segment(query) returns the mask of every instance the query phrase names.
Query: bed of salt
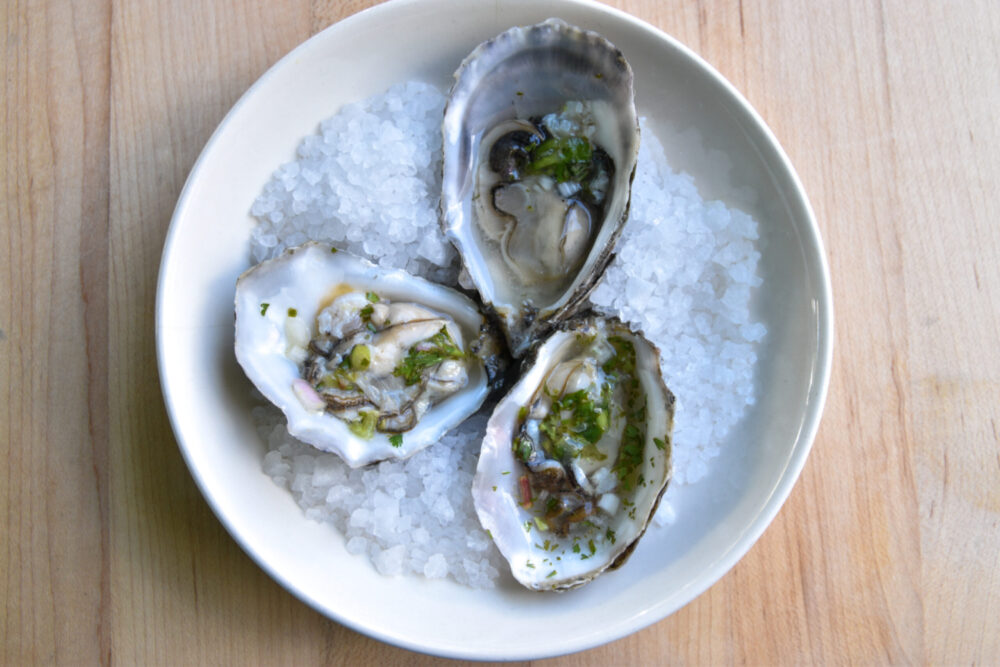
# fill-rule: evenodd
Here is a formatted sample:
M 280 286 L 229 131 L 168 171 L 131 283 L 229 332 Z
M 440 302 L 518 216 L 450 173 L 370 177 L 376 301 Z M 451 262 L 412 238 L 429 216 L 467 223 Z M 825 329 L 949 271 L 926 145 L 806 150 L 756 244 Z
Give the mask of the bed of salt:
M 755 344 L 766 334 L 764 326 L 749 317 L 751 291 L 758 286 L 757 222 L 743 212 L 702 200 L 690 176 L 673 172 L 653 131 L 643 122 L 641 146 L 633 189 L 630 217 L 615 257 L 590 299 L 595 308 L 631 323 L 660 348 L 663 374 L 677 398 L 674 437 L 674 478 L 654 521 L 659 524 L 673 521 L 670 499 L 678 485 L 691 484 L 706 476 L 730 430 L 754 401 Z M 455 252 L 439 230 L 437 217 L 441 151 L 440 122 L 445 101 L 442 92 L 426 83 L 408 82 L 363 102 L 346 106 L 301 142 L 295 160 L 279 167 L 250 210 L 258 221 L 250 239 L 254 260 L 261 261 L 308 240 L 325 241 L 385 266 L 398 267 L 443 283 L 454 284 L 459 273 Z M 268 405 L 254 410 L 254 420 L 269 449 L 262 466 L 275 482 L 288 488 L 308 518 L 330 524 L 343 534 L 349 553 L 366 555 L 384 575 L 416 574 L 432 578 L 450 577 L 461 584 L 481 588 L 493 586 L 505 564 L 476 518 L 469 492 L 487 414 L 475 415 L 436 444 L 403 462 L 383 462 L 358 471 L 288 435 L 280 412 Z

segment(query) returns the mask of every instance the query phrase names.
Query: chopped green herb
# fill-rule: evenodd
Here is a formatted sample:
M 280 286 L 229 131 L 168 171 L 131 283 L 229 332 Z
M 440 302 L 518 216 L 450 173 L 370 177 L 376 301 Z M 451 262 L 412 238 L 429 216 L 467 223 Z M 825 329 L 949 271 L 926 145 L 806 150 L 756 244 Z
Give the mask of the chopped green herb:
M 539 144 L 530 146 L 531 160 L 527 166 L 527 173 L 550 176 L 560 183 L 569 181 L 584 182 L 590 174 L 593 151 L 590 141 L 585 137 L 578 136 L 560 137 L 552 136 Z
M 495 485 L 494 486 L 493 484 L 492 489 L 495 493 L 497 490 L 497 486 Z
M 556 570 L 552 570 L 551 572 L 546 575 L 546 578 L 551 578 L 557 574 L 557 572 Z
M 368 304 L 359 310 L 359 315 L 362 320 L 366 322 L 370 319 L 374 309 L 372 304 Z
M 533 444 L 529 437 L 525 435 L 520 435 L 513 441 L 513 448 L 516 458 L 521 461 L 526 462 L 530 459 L 533 448 Z
M 663 450 L 665 449 L 665 441 L 662 439 L 654 437 L 653 440 L 654 443 L 658 449 Z
M 620 336 L 611 336 L 607 339 L 615 349 L 615 354 L 602 365 L 602 369 L 608 374 L 617 378 L 626 395 L 626 404 L 630 409 L 625 415 L 626 421 L 618 457 L 612 468 L 625 490 L 629 490 L 636 485 L 635 474 L 641 465 L 644 453 L 646 406 L 636 374 L 636 354 L 633 342 Z M 641 405 L 635 410 L 631 409 L 641 400 Z
M 588 546 L 590 551 L 590 555 L 594 555 L 596 552 L 596 547 L 592 538 L 588 541 Z
M 448 332 L 446 327 L 442 326 L 440 330 L 430 338 L 411 346 L 406 357 L 393 371 L 394 376 L 403 378 L 406 385 L 411 386 L 419 382 L 424 371 L 448 359 L 462 359 L 464 355 L 463 351 L 455 343 Z
M 287 311 L 288 317 L 296 317 L 297 315 L 297 310 L 294 308 L 290 307 Z
M 535 569 L 535 565 L 529 560 L 530 561 L 526 561 L 526 567 L 533 569 Z
M 534 522 L 538 529 L 542 531 L 548 531 L 549 527 L 547 523 L 539 516 L 534 517 Z
M 389 437 L 389 442 L 394 448 L 398 448 L 402 446 L 403 440 L 403 434 L 394 434 Z
M 579 543 L 575 542 L 572 547 L 573 554 L 574 553 L 580 553 L 581 549 Z
M 523 422 L 527 417 L 529 413 L 529 409 L 526 405 L 519 408 L 518 414 L 518 418 L 517 416 L 519 422 Z
M 263 317 L 266 313 L 267 309 L 268 309 L 270 304 L 266 302 L 260 304 L 260 313 Z
M 375 292 L 369 291 L 366 293 L 366 297 L 371 303 L 376 303 L 380 301 L 380 298 Z
M 616 540 L 616 536 L 614 531 L 610 527 L 606 531 L 605 536 L 606 540 L 610 542 L 611 544 L 615 544 Z
M 538 427 L 542 434 L 542 448 L 553 458 L 563 461 L 581 456 L 591 460 L 603 460 L 607 457 L 595 445 L 605 432 L 609 423 L 610 403 L 610 391 L 602 393 L 601 403 L 596 403 L 587 389 L 582 389 L 554 399 L 551 409 Z
M 332 254 L 336 254 L 338 251 L 339 250 L 335 247 L 331 247 L 331 252 Z

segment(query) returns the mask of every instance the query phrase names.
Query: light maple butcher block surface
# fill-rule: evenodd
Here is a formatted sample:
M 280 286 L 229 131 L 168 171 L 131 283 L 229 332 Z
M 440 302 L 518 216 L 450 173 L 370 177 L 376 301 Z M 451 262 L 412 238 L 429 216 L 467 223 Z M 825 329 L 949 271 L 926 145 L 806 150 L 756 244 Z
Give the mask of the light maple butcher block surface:
M 832 383 L 819 435 L 798 484 L 771 527 L 733 570 L 703 595 L 667 619 L 612 644 L 550 661 L 554 664 L 745 663 L 1000 663 L 1000 206 L 996 191 L 1000 178 L 1000 3 L 993 1 L 620 0 L 612 4 L 665 30 L 706 58 L 749 99 L 780 139 L 810 195 L 830 259 L 837 321 Z M 212 514 L 185 466 L 166 418 L 155 361 L 154 302 L 158 263 L 169 221 L 184 180 L 207 139 L 232 104 L 268 67 L 311 34 L 374 3 L 369 0 L 10 1 L 1 8 L 3 50 L 0 249 L 0 446 L 7 470 L 0 477 L 0 661 L 6 664 L 431 664 L 443 661 L 382 644 L 326 619 L 283 590 L 247 557 Z

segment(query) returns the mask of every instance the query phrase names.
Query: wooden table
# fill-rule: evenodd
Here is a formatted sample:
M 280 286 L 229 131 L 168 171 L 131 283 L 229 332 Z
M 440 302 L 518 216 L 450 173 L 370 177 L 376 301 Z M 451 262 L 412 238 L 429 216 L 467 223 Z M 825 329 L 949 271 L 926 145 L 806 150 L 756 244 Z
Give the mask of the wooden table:
M 712 63 L 744 93 L 780 137 L 810 195 L 830 254 L 837 318 L 834 372 L 823 424 L 801 479 L 779 516 L 748 555 L 712 589 L 678 613 L 626 639 L 552 663 L 987 663 L 1000 661 L 1000 325 L 1000 206 L 994 190 L 1000 177 L 1000 4 L 990 1 L 619 0 L 613 3 L 674 35 Z M 0 259 L 0 452 L 8 463 L 0 482 L 0 657 L 5 663 L 402 664 L 439 662 L 364 637 L 322 617 L 288 594 L 250 561 L 212 515 L 184 465 L 167 421 L 156 370 L 153 317 L 158 262 L 171 213 L 186 175 L 213 129 L 244 90 L 288 50 L 322 28 L 375 2 L 368 0 L 195 1 L 11 1 L 1 10 L 4 57 Z

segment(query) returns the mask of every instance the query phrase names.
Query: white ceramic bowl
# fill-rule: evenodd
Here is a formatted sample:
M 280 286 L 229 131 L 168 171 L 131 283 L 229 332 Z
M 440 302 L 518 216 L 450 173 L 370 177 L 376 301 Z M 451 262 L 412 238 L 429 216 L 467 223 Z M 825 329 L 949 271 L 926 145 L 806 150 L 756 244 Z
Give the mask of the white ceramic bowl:
M 615 640 L 663 618 L 696 597 L 727 572 L 761 535 L 788 495 L 807 457 L 821 415 L 831 364 L 832 308 L 828 271 L 817 227 L 800 183 L 778 143 L 757 114 L 727 81 L 683 45 L 643 22 L 602 5 L 582 1 L 398 0 L 367 10 L 333 26 L 296 48 L 255 83 L 220 124 L 194 167 L 178 203 L 164 249 L 157 299 L 157 342 L 162 386 L 175 433 L 192 473 L 214 511 L 240 545 L 283 586 L 327 616 L 378 639 L 418 651 L 463 658 L 524 659 L 564 654 Z M 249 264 L 250 206 L 275 167 L 292 158 L 298 142 L 344 104 L 376 94 L 401 81 L 418 78 L 446 87 L 457 64 L 477 44 L 511 26 L 538 22 L 552 16 L 601 32 L 623 50 L 635 70 L 639 113 L 650 118 L 673 166 L 692 174 L 704 198 L 719 198 L 752 214 L 760 223 L 763 280 L 753 309 L 769 332 L 759 351 L 758 401 L 722 448 L 708 479 L 682 489 L 675 500 L 677 523 L 649 533 L 626 567 L 568 595 L 544 595 L 523 590 L 509 579 L 493 591 L 470 590 L 446 580 L 381 577 L 367 559 L 347 554 L 343 538 L 332 528 L 306 519 L 287 491 L 277 486 L 260 470 L 265 448 L 251 424 L 249 384 L 235 362 L 233 350 L 233 297 L 236 278 Z

